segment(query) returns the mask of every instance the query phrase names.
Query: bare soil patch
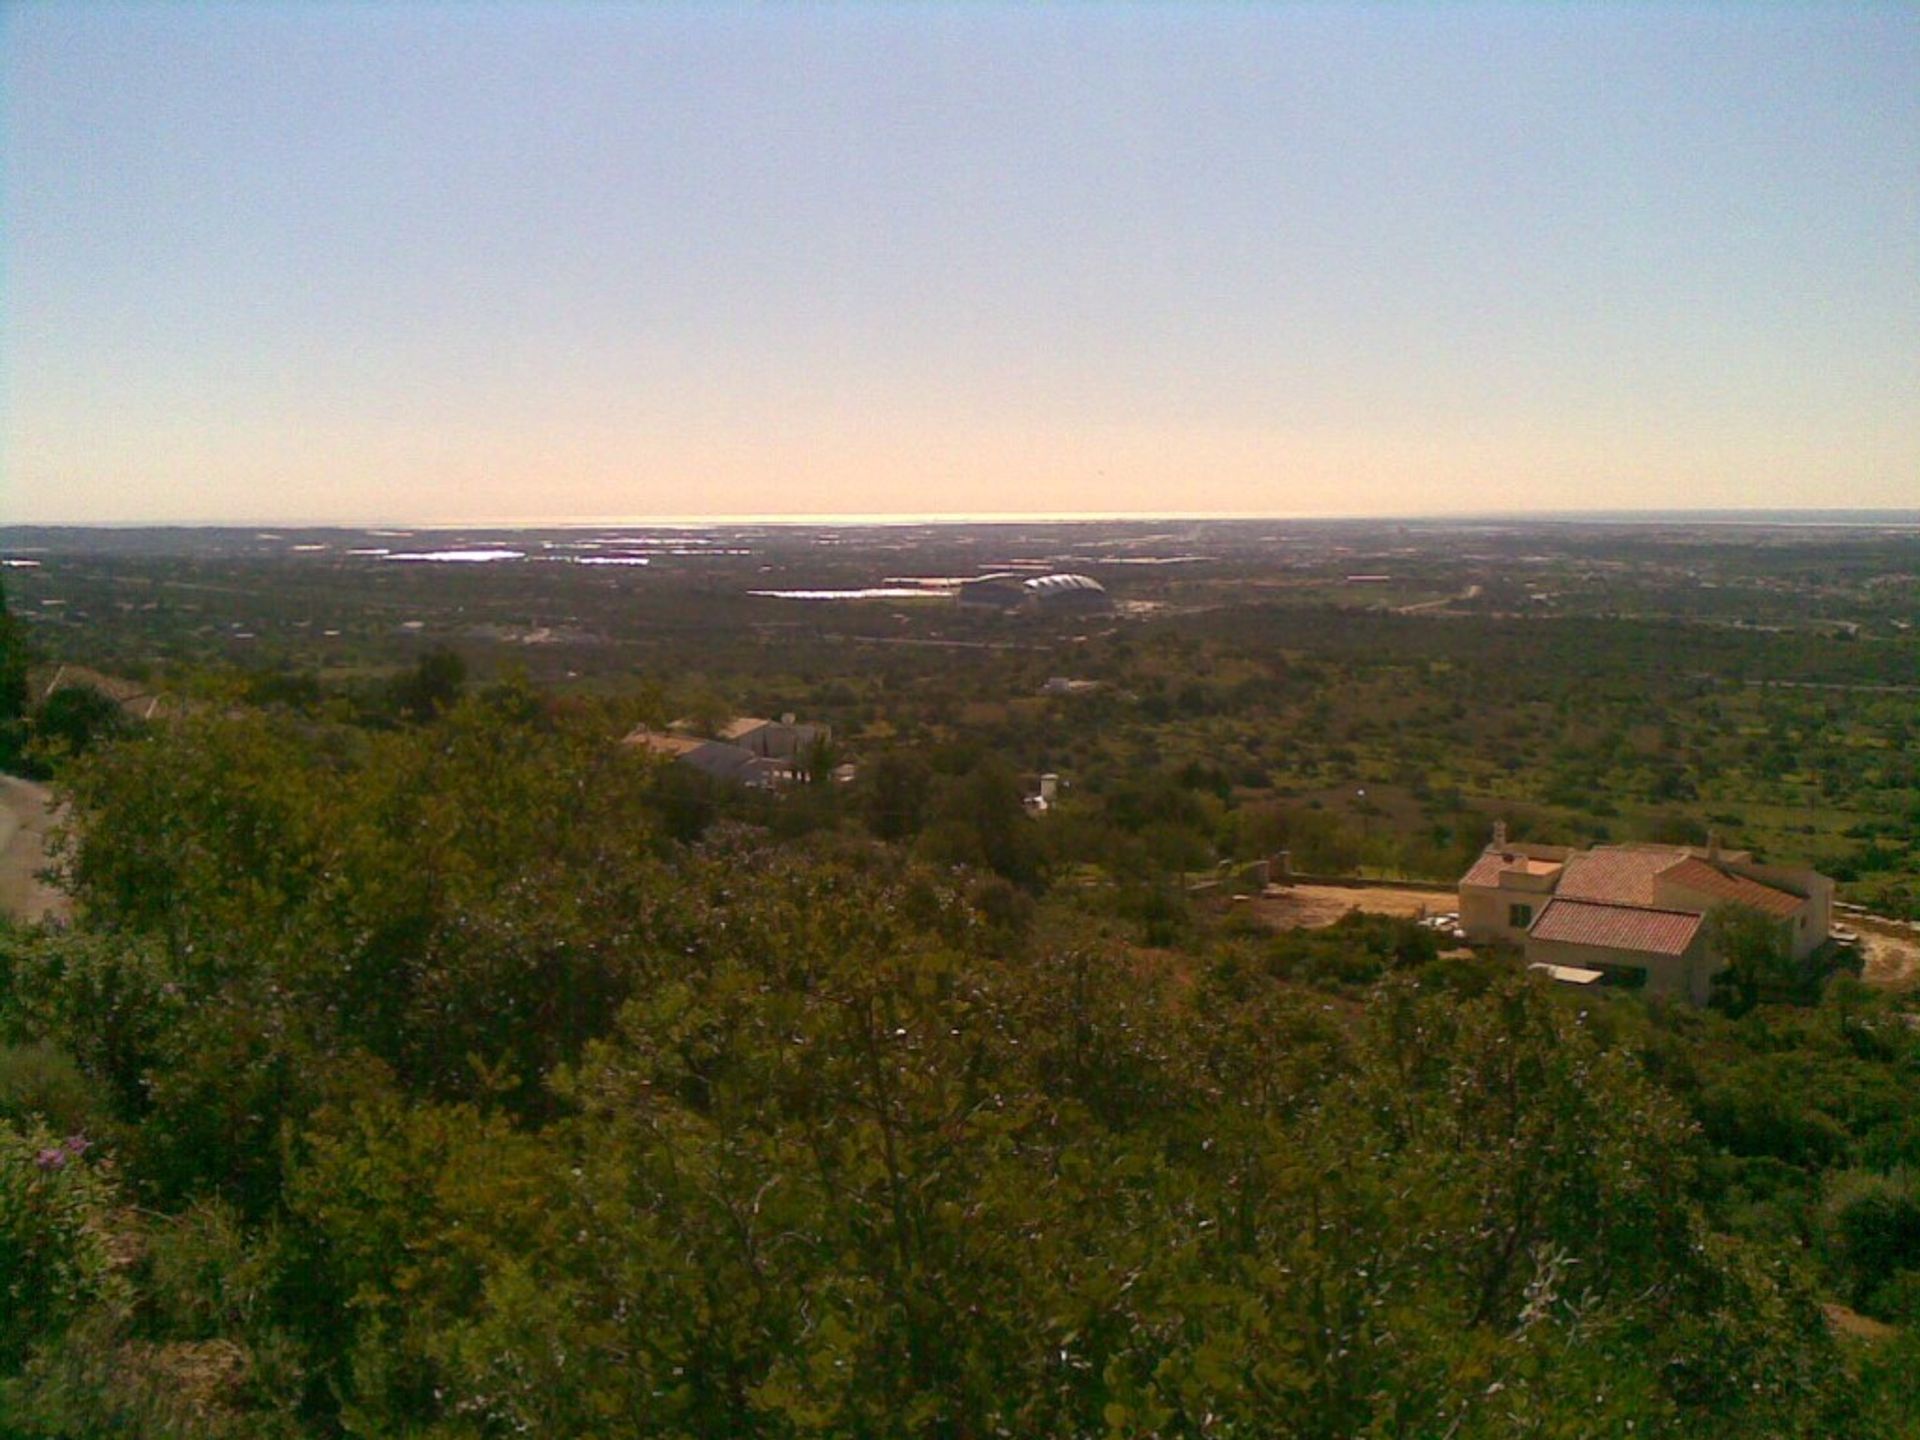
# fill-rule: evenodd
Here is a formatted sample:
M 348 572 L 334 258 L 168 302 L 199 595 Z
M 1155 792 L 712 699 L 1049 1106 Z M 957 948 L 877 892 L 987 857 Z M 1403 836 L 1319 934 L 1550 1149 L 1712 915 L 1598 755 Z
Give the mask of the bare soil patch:
M 45 844 L 51 821 L 51 796 L 44 786 L 14 777 L 0 775 L 0 911 L 17 921 L 34 922 L 48 915 L 64 916 L 67 898 L 40 879 L 38 873 L 47 863 Z
M 1457 891 L 1431 888 L 1312 885 L 1298 885 L 1279 889 L 1247 902 L 1257 917 L 1275 929 L 1314 928 L 1330 925 L 1352 910 L 1411 919 L 1457 909 Z
M 1853 921 L 1861 936 L 1860 944 L 1863 960 L 1862 979 L 1869 985 L 1892 991 L 1904 991 L 1920 988 L 1920 937 L 1910 932 L 1877 927 L 1870 921 Z
M 1821 1305 L 1830 1325 L 1838 1333 L 1865 1340 L 1878 1341 L 1893 1337 L 1897 1332 L 1894 1327 L 1860 1314 L 1843 1305 L 1833 1302 L 1828 1302 Z

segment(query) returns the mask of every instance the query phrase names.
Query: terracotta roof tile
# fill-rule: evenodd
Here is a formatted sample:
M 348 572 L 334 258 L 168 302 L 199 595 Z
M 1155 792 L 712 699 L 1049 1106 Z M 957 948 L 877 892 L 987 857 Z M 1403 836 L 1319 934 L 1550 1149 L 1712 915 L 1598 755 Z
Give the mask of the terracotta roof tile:
M 1464 886 L 1494 887 L 1498 885 L 1500 875 L 1506 867 L 1506 863 L 1500 853 L 1488 851 L 1480 856 L 1459 883 Z
M 1658 880 L 1719 900 L 1748 906 L 1779 918 L 1789 918 L 1799 910 L 1804 901 L 1799 897 L 1740 875 L 1726 873 L 1698 858 L 1688 857 L 1660 871 Z
M 1555 894 L 1563 898 L 1633 906 L 1655 905 L 1655 876 L 1681 858 L 1681 851 L 1656 851 L 1602 847 L 1569 858 Z
M 1548 875 L 1559 869 L 1562 862 L 1489 849 L 1480 856 L 1459 883 L 1463 885 L 1498 887 L 1504 874 Z
M 1693 941 L 1704 920 L 1699 913 L 1555 898 L 1546 905 L 1529 931 L 1529 939 L 1673 956 L 1682 955 Z

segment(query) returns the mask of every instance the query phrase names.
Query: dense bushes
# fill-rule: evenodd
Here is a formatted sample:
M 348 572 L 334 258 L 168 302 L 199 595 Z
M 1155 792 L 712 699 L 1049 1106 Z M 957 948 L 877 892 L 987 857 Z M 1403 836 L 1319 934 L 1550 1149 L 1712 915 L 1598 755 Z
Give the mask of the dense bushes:
M 1920 1185 L 1911 1171 L 1903 1169 L 1894 1173 L 1848 1172 L 1835 1175 L 1830 1182 L 1823 1213 L 1824 1235 L 1838 1273 L 1847 1281 L 1851 1303 L 1869 1313 L 1910 1322 L 1920 1319 L 1913 1303 L 1920 1298 Z
M 78 907 L 74 931 L 0 935 L 0 1097 L 7 1113 L 99 1116 L 84 1136 L 9 1129 L 0 1278 L 31 1300 L 0 1338 L 0 1435 L 778 1436 L 1552 1434 L 1891 1433 L 1914 1417 L 1831 1340 L 1804 1264 L 1758 1212 L 1818 1217 L 1813 1243 L 1861 1304 L 1894 1318 L 1909 1301 L 1897 1280 L 1913 1199 L 1903 1178 L 1817 1179 L 1901 1141 L 1911 1037 L 1878 1035 L 1879 1001 L 1847 992 L 1799 1025 L 1649 1012 L 1632 1000 L 1577 1006 L 1508 972 L 1437 962 L 1429 931 L 1373 917 L 1269 941 L 1183 904 L 1168 915 L 1179 956 L 1108 945 L 1071 892 L 1038 904 L 1017 877 L 960 870 L 850 835 L 776 846 L 761 832 L 719 826 L 693 847 L 662 838 L 649 766 L 542 706 L 470 700 L 414 728 L 344 735 L 294 720 L 216 722 L 107 749 L 74 778 L 84 828 L 64 860 Z M 1007 777 L 974 766 L 927 779 L 928 812 L 988 843 L 1008 810 Z M 1740 1065 L 1767 1066 L 1767 1087 L 1813 1053 L 1835 1084 L 1817 1121 L 1740 1101 Z M 1753 1203 L 1736 1217 L 1719 1150 L 1738 1151 Z

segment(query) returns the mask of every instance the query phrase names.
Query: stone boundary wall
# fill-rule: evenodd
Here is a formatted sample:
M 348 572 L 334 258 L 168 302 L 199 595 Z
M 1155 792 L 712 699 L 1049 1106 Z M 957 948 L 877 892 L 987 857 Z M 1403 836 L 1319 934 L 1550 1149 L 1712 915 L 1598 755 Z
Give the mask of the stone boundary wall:
M 1383 888 L 1409 890 L 1424 890 L 1457 895 L 1459 884 L 1422 879 L 1403 879 L 1349 876 L 1330 876 L 1296 873 L 1275 879 L 1275 884 L 1283 888 L 1292 885 L 1305 885 L 1356 888 Z

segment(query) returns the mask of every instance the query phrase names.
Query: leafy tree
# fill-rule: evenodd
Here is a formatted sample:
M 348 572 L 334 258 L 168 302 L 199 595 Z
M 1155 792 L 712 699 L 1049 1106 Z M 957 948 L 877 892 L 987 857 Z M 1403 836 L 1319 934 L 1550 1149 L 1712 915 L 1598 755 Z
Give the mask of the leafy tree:
M 128 733 L 134 724 L 114 700 L 89 684 L 64 685 L 45 697 L 32 711 L 31 726 L 37 749 L 52 757 L 75 756 L 85 752 L 92 745 Z
M 823 736 L 803 747 L 796 759 L 797 768 L 808 783 L 822 785 L 833 783 L 833 771 L 840 762 L 838 748 L 829 737 Z
M 932 778 L 931 770 L 917 753 L 889 749 L 864 767 L 863 778 L 869 824 L 876 836 L 888 840 L 911 839 L 924 826 Z
M 1031 818 L 1026 814 L 1019 779 L 1005 763 L 989 756 L 944 786 L 935 803 L 930 824 L 919 844 L 920 853 L 938 863 L 969 865 L 989 869 L 1018 884 L 1036 885 L 1040 877 L 1042 853 Z
M 281 668 L 254 672 L 246 678 L 246 699 L 248 703 L 261 706 L 283 706 L 309 714 L 318 709 L 324 697 L 318 676 L 312 672 Z
M 1904 1279 L 1909 1286 L 1920 1277 L 1920 1186 L 1910 1171 L 1887 1175 L 1848 1171 L 1832 1177 L 1822 1215 L 1824 1236 L 1839 1273 L 1846 1279 L 1849 1302 L 1871 1313 L 1883 1311 L 1882 1291 L 1890 1297 Z
M 100 1088 L 65 1052 L 46 1040 L 38 1039 L 20 1045 L 0 1043 L 0 1120 L 21 1124 L 37 1119 L 62 1134 L 97 1131 L 108 1114 L 107 1100 Z
M 389 700 L 402 719 L 412 723 L 427 723 L 454 705 L 462 692 L 467 678 L 467 664 L 458 653 L 440 645 L 421 656 L 412 669 L 395 678 L 389 686 Z
M 1784 991 L 1796 981 L 1797 973 L 1786 927 L 1757 908 L 1736 904 L 1723 904 L 1708 912 L 1705 924 L 1708 952 L 1725 967 L 1721 979 L 1732 991 L 1734 1005 L 1740 1012 L 1752 1008 L 1763 995 Z

